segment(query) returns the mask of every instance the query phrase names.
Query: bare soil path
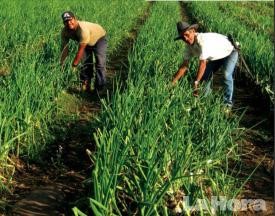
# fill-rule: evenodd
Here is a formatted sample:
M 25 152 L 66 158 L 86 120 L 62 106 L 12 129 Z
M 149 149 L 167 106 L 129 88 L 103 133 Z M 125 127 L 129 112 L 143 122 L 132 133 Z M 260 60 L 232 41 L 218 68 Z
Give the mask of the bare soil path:
M 260 215 L 265 216 L 274 215 L 274 139 L 274 115 L 273 110 L 270 110 L 270 103 L 261 95 L 259 91 L 251 86 L 251 83 L 243 81 L 236 81 L 235 100 L 236 100 L 235 105 L 240 110 L 236 113 L 240 113 L 240 111 L 245 109 L 245 112 L 240 123 L 241 127 L 245 128 L 242 141 L 239 143 L 242 153 L 241 158 L 242 162 L 240 167 L 242 171 L 238 177 L 245 179 L 257 168 L 254 173 L 245 185 L 239 198 L 248 199 L 261 199 L 265 201 L 266 205 L 266 210 L 261 212 L 253 211 L 253 206 L 248 211 L 241 213 L 241 212 L 237 215 Z
M 243 131 L 241 137 L 238 143 L 240 154 L 240 161 L 231 161 L 230 166 L 235 169 L 234 176 L 242 182 L 246 182 L 241 192 L 238 197 L 239 201 L 241 199 L 264 200 L 265 204 L 265 211 L 257 211 L 255 205 L 251 204 L 246 210 L 242 211 L 234 212 L 234 215 L 245 216 L 259 215 L 264 216 L 269 216 L 274 215 L 274 134 L 274 115 L 273 110 L 270 109 L 270 101 L 259 92 L 259 89 L 254 86 L 250 81 L 246 79 L 238 67 L 235 72 L 234 105 L 232 110 L 232 114 L 238 116 L 242 116 L 239 126 Z M 220 71 L 214 75 L 214 89 L 217 91 L 222 91 L 223 75 Z

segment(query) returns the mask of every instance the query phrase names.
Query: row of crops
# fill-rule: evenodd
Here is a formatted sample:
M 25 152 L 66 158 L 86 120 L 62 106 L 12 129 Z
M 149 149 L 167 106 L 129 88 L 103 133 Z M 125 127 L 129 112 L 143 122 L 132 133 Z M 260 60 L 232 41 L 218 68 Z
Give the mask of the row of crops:
M 147 3 L 142 1 L 124 1 L 123 5 L 117 1 L 105 0 L 106 6 L 102 8 L 102 1 L 67 1 L 48 1 L 39 2 L 34 0 L 26 1 L 14 0 L 9 2 L 0 0 L 2 10 L 0 16 L 3 26 L 0 30 L 1 38 L 1 48 L 0 53 L 1 63 L 0 70 L 6 76 L 0 76 L 0 156 L 1 168 L 0 173 L 4 172 L 5 165 L 8 153 L 14 153 L 27 156 L 32 158 L 39 157 L 39 152 L 55 138 L 57 121 L 64 117 L 62 113 L 66 107 L 59 107 L 57 103 L 58 99 L 63 97 L 62 90 L 71 84 L 75 76 L 70 69 L 71 62 L 74 55 L 71 55 L 63 72 L 59 66 L 60 48 L 60 33 L 63 26 L 61 18 L 61 13 L 65 10 L 71 9 L 81 19 L 97 22 L 104 26 L 108 33 L 109 42 L 108 47 L 109 54 L 116 52 L 120 42 L 127 34 L 129 30 L 147 6 Z M 77 48 L 72 43 L 71 49 Z
M 248 3 L 230 2 L 208 2 L 207 4 L 200 2 L 190 2 L 185 5 L 190 15 L 207 31 L 218 32 L 222 34 L 232 34 L 241 45 L 241 52 L 250 68 L 252 74 L 247 74 L 249 79 L 253 79 L 255 83 L 260 85 L 264 93 L 269 95 L 271 101 L 274 101 L 273 76 L 274 67 L 273 63 L 274 55 L 274 49 L 273 45 L 274 37 L 274 27 L 273 23 L 274 17 L 274 2 L 266 2 L 267 4 L 260 2 L 255 2 L 252 4 Z M 260 17 L 259 15 L 259 10 L 263 13 Z M 245 72 L 244 67 L 242 72 Z
M 132 51 L 128 56 L 129 64 L 127 87 L 122 93 L 118 87 L 113 95 L 107 101 L 103 101 L 103 109 L 98 119 L 99 127 L 96 133 L 94 134 L 97 146 L 96 152 L 91 159 L 96 163 L 90 178 L 86 181 L 91 191 L 85 202 L 74 208 L 75 215 L 169 215 L 173 212 L 179 213 L 183 211 L 190 215 L 193 210 L 185 206 L 182 201 L 176 202 L 177 194 L 190 197 L 189 204 L 194 206 L 197 199 L 207 199 L 207 208 L 201 211 L 201 215 L 209 215 L 213 210 L 210 206 L 210 196 L 226 196 L 232 198 L 238 194 L 238 187 L 228 168 L 228 159 L 234 156 L 237 150 L 232 134 L 236 135 L 237 123 L 235 119 L 228 119 L 222 111 L 222 99 L 216 95 L 205 98 L 194 98 L 192 94 L 192 87 L 188 79 L 195 75 L 190 72 L 191 76 L 183 79 L 177 87 L 171 87 L 171 79 L 182 59 L 182 44 L 172 41 L 176 34 L 176 22 L 181 19 L 179 4 L 174 2 L 153 3 L 148 20 L 140 30 Z M 221 215 L 232 214 L 222 210 Z M 195 71 L 194 65 L 189 71 Z
M 275 16 L 270 16 L 272 13 L 263 12 L 259 17 L 258 11 L 259 10 L 255 8 L 251 10 L 244 5 L 240 7 L 240 4 L 229 2 L 222 3 L 224 4 L 219 3 L 218 6 L 221 11 L 231 15 L 236 21 L 238 20 L 241 24 L 245 26 L 252 31 L 254 31 L 265 36 L 267 40 L 271 40 L 272 42 L 273 30 L 273 17 Z
M 171 86 L 171 79 L 182 60 L 183 44 L 172 41 L 176 35 L 176 22 L 181 19 L 179 4 L 174 2 L 153 4 L 147 21 L 140 31 L 132 52 L 128 55 L 129 63 L 127 86 L 123 92 L 118 86 L 113 95 L 107 100 L 103 100 L 103 109 L 98 119 L 100 127 L 94 135 L 97 146 L 95 155 L 91 159 L 96 163 L 93 172 L 87 181 L 91 189 L 85 207 L 74 208 L 75 214 L 82 215 L 81 211 L 91 215 L 169 215 L 171 211 L 185 211 L 189 215 L 193 210 L 186 207 L 183 202 L 177 199 L 177 195 L 190 196 L 189 205 L 195 205 L 198 198 L 208 200 L 207 207 L 201 214 L 212 212 L 209 196 L 226 196 L 230 198 L 237 196 L 239 187 L 228 168 L 228 160 L 236 156 L 237 148 L 235 141 L 238 135 L 236 118 L 228 119 L 222 111 L 222 99 L 214 94 L 208 97 L 193 98 L 191 85 L 195 70 L 195 64 L 190 67 L 191 72 L 174 87 Z M 26 2 L 17 0 L 9 1 L 0 0 L 2 11 L 0 15 L 3 25 L 0 30 L 1 38 L 0 56 L 2 60 L 0 83 L 0 161 L 2 170 L 9 153 L 38 157 L 41 150 L 54 139 L 57 122 L 64 118 L 63 111 L 67 108 L 58 106 L 58 98 L 63 97 L 62 90 L 73 83 L 75 76 L 70 70 L 72 54 L 63 71 L 59 66 L 60 48 L 60 31 L 63 26 L 60 15 L 65 10 L 70 9 L 81 19 L 99 23 L 107 30 L 109 39 L 108 54 L 119 52 L 119 44 L 133 26 L 137 17 L 143 14 L 149 3 L 141 0 L 116 1 L 110 0 L 82 1 L 48 1 L 39 2 L 32 0 Z M 271 87 L 273 54 L 270 21 L 262 20 L 258 17 L 251 24 L 245 17 L 241 23 L 233 13 L 234 7 L 241 13 L 246 13 L 244 17 L 251 16 L 234 3 L 227 3 L 228 10 L 220 3 L 211 2 L 205 3 L 193 2 L 186 4 L 189 12 L 208 30 L 223 33 L 232 33 L 241 42 L 243 52 L 253 72 L 253 77 L 269 94 L 274 95 Z M 269 3 L 265 3 L 263 11 L 269 11 Z M 233 214 L 223 210 L 220 215 Z M 246 4 L 252 9 L 256 3 Z M 76 46 L 70 45 L 70 49 L 75 50 Z M 219 19 L 227 15 L 228 19 Z M 263 22 L 263 25 L 257 25 L 258 22 Z M 5 179 L 0 174 L 0 180 Z M 265 30 L 263 34 L 258 33 Z

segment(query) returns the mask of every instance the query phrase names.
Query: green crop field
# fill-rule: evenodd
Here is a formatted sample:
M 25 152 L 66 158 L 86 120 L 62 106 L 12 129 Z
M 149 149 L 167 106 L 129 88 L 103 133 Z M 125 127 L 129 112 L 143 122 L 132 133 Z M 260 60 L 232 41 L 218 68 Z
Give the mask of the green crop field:
M 0 66 L 0 71 L 6 75 L 0 77 L 0 96 L 1 100 L 0 115 L 0 160 L 5 161 L 8 153 L 13 152 L 17 154 L 26 154 L 32 157 L 36 157 L 45 146 L 54 139 L 52 126 L 55 122 L 55 118 L 60 111 L 57 106 L 56 101 L 60 96 L 62 89 L 66 88 L 75 77 L 69 68 L 71 63 L 68 63 L 62 72 L 59 65 L 60 49 L 60 32 L 63 25 L 61 18 L 61 13 L 65 10 L 69 9 L 74 10 L 76 14 L 80 14 L 80 19 L 94 20 L 94 22 L 101 22 L 106 28 L 108 32 L 109 42 L 109 54 L 116 52 L 120 42 L 127 34 L 128 30 L 144 8 L 146 3 L 139 1 L 129 1 L 124 3 L 122 7 L 115 1 L 108 1 L 108 6 L 97 12 L 97 8 L 101 5 L 101 1 L 84 1 L 79 5 L 75 0 L 68 4 L 64 1 L 47 1 L 40 3 L 33 1 L 8 1 L 0 1 L 3 11 L 0 16 L 3 23 L 3 28 L 1 28 L 1 47 L 0 54 L 3 65 Z M 76 49 L 71 42 L 72 50 Z M 109 11 L 109 7 L 114 8 Z M 135 13 L 129 12 L 134 10 Z M 65 2 L 67 6 L 64 7 Z
M 171 80 L 171 76 L 177 69 L 177 65 L 180 59 L 179 45 L 172 42 L 175 34 L 175 24 L 179 18 L 179 6 L 175 3 L 162 3 L 153 6 L 150 17 L 140 31 L 132 52 L 129 56 L 130 64 L 129 76 L 127 82 L 127 90 L 121 94 L 118 90 L 110 100 L 104 103 L 104 108 L 99 120 L 103 124 L 96 134 L 97 146 L 97 152 L 94 159 L 96 165 L 90 180 L 93 184 L 93 192 L 90 196 L 90 206 L 96 215 L 109 215 L 113 214 L 120 215 L 168 215 L 169 212 L 165 204 L 165 195 L 173 197 L 175 193 L 183 188 L 189 193 L 185 196 L 191 196 L 194 201 L 198 197 L 205 197 L 205 189 L 211 185 L 214 195 L 221 193 L 233 197 L 238 189 L 226 168 L 226 162 L 236 149 L 233 138 L 229 135 L 237 128 L 236 121 L 228 121 L 225 115 L 221 113 L 221 101 L 215 96 L 198 101 L 192 95 L 192 89 L 187 81 L 177 88 L 171 90 L 167 80 Z M 160 18 L 159 14 L 165 14 L 167 15 Z M 207 209 L 205 213 L 209 213 L 212 209 Z M 196 193 L 191 192 L 196 188 Z M 191 211 L 187 210 L 188 215 Z
M 101 24 L 107 31 L 108 42 L 107 69 L 113 67 L 110 56 L 120 56 L 122 42 L 125 38 L 134 37 L 130 32 L 137 24 L 139 17 L 144 18 L 127 55 L 127 68 L 121 72 L 127 75 L 127 81 L 122 77 L 116 79 L 113 89 L 107 98 L 100 98 L 101 110 L 92 121 L 96 121 L 97 128 L 90 128 L 90 136 L 95 140 L 95 152 L 89 153 L 93 168 L 85 181 L 89 189 L 84 197 L 74 204 L 71 211 L 75 215 L 179 215 L 214 215 L 209 196 L 224 196 L 233 199 L 238 197 L 245 182 L 237 178 L 234 173 L 239 172 L 230 166 L 230 162 L 237 163 L 240 159 L 240 150 L 238 142 L 244 129 L 239 126 L 242 116 L 234 115 L 229 117 L 223 110 L 223 104 L 220 92 L 214 92 L 208 96 L 194 97 L 192 83 L 195 76 L 197 63 L 192 61 L 188 74 L 174 87 L 171 82 L 172 77 L 182 62 L 184 44 L 173 40 L 177 36 L 176 23 L 183 19 L 182 14 L 186 12 L 190 19 L 199 23 L 201 30 L 233 35 L 241 43 L 241 51 L 252 73 L 248 75 L 246 71 L 240 71 L 256 85 L 260 85 L 262 92 L 273 104 L 274 98 L 273 80 L 274 62 L 274 2 L 186 2 L 182 4 L 178 2 L 157 2 L 151 3 L 141 0 L 85 0 L 81 1 L 49 0 L 42 1 L 0 0 L 2 28 L 0 28 L 0 55 L 2 62 L 0 66 L 0 191 L 9 191 L 13 176 L 16 171 L 11 162 L 13 156 L 29 161 L 37 161 L 57 139 L 67 123 L 76 118 L 78 114 L 65 112 L 70 104 L 59 104 L 66 99 L 67 89 L 76 84 L 78 75 L 71 70 L 71 63 L 78 46 L 72 41 L 69 45 L 71 55 L 66 61 L 64 68 L 60 67 L 60 32 L 63 26 L 61 15 L 64 10 L 72 10 L 80 20 L 85 20 Z M 184 205 L 183 200 L 177 200 L 178 194 L 189 199 L 189 205 L 196 206 L 195 210 Z M 232 209 L 220 210 L 215 215 L 232 215 Z M 206 203 L 198 203 L 197 199 L 204 199 Z M 84 156 L 78 155 L 79 161 Z

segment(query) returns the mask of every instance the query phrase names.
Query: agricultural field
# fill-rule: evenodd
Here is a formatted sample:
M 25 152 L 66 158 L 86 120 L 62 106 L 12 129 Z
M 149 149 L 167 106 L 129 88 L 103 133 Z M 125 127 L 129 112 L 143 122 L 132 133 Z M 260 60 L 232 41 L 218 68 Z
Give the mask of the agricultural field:
M 4 62 L 0 69 L 6 76 L 1 76 L 0 85 L 0 96 L 1 100 L 0 115 L 1 128 L 0 133 L 1 140 L 0 159 L 4 163 L 9 153 L 13 152 L 17 155 L 21 154 L 33 158 L 37 157 L 47 144 L 53 141 L 56 121 L 62 118 L 62 111 L 58 105 L 58 98 L 63 97 L 62 90 L 74 82 L 75 76 L 70 69 L 69 61 L 62 72 L 59 65 L 60 49 L 60 32 L 63 24 L 61 18 L 61 13 L 69 7 L 77 13 L 81 12 L 81 18 L 90 19 L 98 22 L 100 19 L 103 26 L 106 26 L 110 40 L 109 45 L 109 54 L 116 52 L 120 42 L 125 36 L 133 21 L 142 11 L 146 4 L 136 1 L 125 3 L 123 7 L 119 6 L 116 2 L 109 1 L 109 6 L 114 8 L 118 7 L 120 11 L 114 10 L 110 12 L 108 7 L 95 14 L 88 11 L 95 11 L 100 4 L 100 1 L 93 1 L 93 3 L 83 2 L 78 8 L 73 1 L 64 8 L 65 1 L 59 1 L 55 2 L 47 1 L 43 4 L 38 4 L 34 1 L 23 2 L 14 0 L 8 3 L 5 0 L 0 2 L 3 8 L 6 8 L 0 16 L 4 23 L 1 32 L 2 38 L 0 55 Z M 51 19 L 41 19 L 40 14 L 44 10 Z M 135 14 L 127 12 L 135 8 Z M 17 21 L 24 17 L 24 22 Z M 76 48 L 72 46 L 72 52 Z M 14 31 L 18 28 L 18 32 Z
M 260 209 L 264 215 L 273 210 L 268 203 L 272 201 L 263 184 L 273 182 L 269 168 L 272 164 L 273 138 L 271 122 L 266 115 L 252 112 L 257 102 L 248 104 L 243 92 L 256 88 L 254 98 L 266 98 L 269 108 L 274 105 L 273 74 L 274 60 L 274 2 L 149 2 L 141 0 L 114 1 L 110 0 L 83 1 L 47 0 L 42 2 L 13 0 L 9 2 L 0 0 L 2 11 L 0 17 L 3 21 L 0 54 L 2 61 L 0 68 L 0 183 L 1 189 L 0 214 L 9 215 L 38 210 L 24 204 L 30 201 L 39 202 L 51 193 L 56 201 L 44 201 L 54 210 L 41 207 L 38 213 L 49 215 L 57 212 L 64 215 L 195 215 L 230 215 L 239 208 L 228 202 L 224 208 L 214 208 L 213 197 L 219 202 L 223 199 L 238 201 L 241 197 L 248 198 L 244 192 L 253 176 L 257 174 L 264 176 L 262 189 L 264 195 L 252 199 L 261 199 L 258 208 L 265 204 L 266 209 Z M 229 116 L 224 110 L 222 95 L 218 90 L 207 96 L 194 97 L 192 85 L 198 62 L 192 61 L 187 75 L 174 86 L 171 81 L 181 62 L 185 43 L 173 41 L 177 34 L 176 23 L 180 20 L 197 23 L 201 31 L 218 32 L 225 35 L 232 34 L 241 45 L 241 53 L 249 68 L 249 72 L 239 63 L 237 72 L 242 74 L 241 78 L 249 80 L 249 86 L 245 88 L 236 80 L 236 105 Z M 63 26 L 61 15 L 64 10 L 72 10 L 79 19 L 98 23 L 106 29 L 108 38 L 107 83 L 108 93 L 94 97 L 70 89 L 78 89 L 78 71 L 71 70 L 71 63 L 77 48 L 76 43 L 69 43 L 70 55 L 62 69 L 60 65 L 60 32 Z M 261 149 L 256 143 L 263 143 L 265 149 L 254 155 L 259 161 L 250 158 L 244 162 L 244 155 L 248 155 L 255 149 Z M 263 167 L 268 169 L 265 174 L 259 173 Z M 242 205 L 244 216 L 248 209 Z M 274 115 L 263 109 L 259 112 Z M 260 189 L 255 185 L 252 191 Z M 34 198 L 37 190 L 40 196 Z M 247 143 L 256 146 L 248 147 Z

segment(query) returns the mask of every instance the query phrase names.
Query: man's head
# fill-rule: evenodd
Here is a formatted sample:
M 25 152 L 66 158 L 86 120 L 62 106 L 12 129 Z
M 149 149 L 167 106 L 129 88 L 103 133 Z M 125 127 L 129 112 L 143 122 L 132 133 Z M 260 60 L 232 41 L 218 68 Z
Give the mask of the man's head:
M 195 34 L 198 27 L 198 24 L 195 24 L 191 25 L 185 22 L 178 22 L 177 24 L 177 28 L 179 36 L 176 38 L 174 39 L 177 40 L 181 39 L 185 42 L 190 45 L 192 45 L 194 43 L 195 39 Z
M 61 16 L 64 24 L 66 27 L 67 28 L 71 30 L 75 30 L 77 27 L 78 23 L 76 18 L 74 14 L 70 11 L 66 11 L 64 12 L 63 12 Z

